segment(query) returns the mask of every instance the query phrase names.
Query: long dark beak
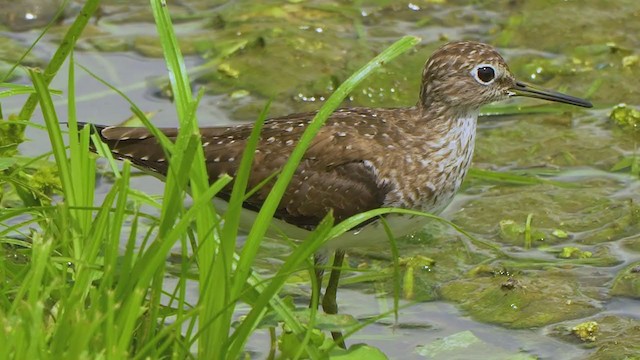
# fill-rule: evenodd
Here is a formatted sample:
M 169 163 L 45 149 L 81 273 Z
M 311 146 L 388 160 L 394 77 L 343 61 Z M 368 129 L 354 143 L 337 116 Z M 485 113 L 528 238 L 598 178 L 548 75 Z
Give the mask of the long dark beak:
M 573 105 L 588 108 L 593 107 L 592 103 L 586 100 L 561 93 L 536 87 L 531 85 L 516 81 L 515 86 L 510 89 L 512 96 L 522 96 L 541 99 Z

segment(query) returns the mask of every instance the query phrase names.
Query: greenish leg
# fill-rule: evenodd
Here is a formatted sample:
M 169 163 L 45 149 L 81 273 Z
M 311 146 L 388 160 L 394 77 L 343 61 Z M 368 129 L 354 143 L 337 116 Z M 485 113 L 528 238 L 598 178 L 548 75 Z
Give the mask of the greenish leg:
M 339 282 L 340 274 L 345 254 L 344 250 L 336 250 L 335 253 L 330 276 L 329 281 L 322 300 L 322 306 L 325 313 L 330 314 L 337 314 L 338 308 L 336 299 Z M 342 348 L 346 348 L 346 346 L 341 332 L 337 331 L 332 333 L 332 336 L 335 342 Z
M 321 304 L 320 300 L 322 289 L 323 277 L 327 260 L 327 256 L 326 252 L 322 251 L 314 254 L 314 265 L 315 275 L 317 287 L 313 287 L 312 290 L 311 299 L 309 303 L 310 309 L 314 303 L 314 299 L 317 305 Z

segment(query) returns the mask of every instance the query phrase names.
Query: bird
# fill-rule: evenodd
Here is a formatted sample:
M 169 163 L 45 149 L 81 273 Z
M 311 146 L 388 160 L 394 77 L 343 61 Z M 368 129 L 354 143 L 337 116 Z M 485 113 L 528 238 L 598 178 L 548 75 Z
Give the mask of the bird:
M 588 100 L 533 86 L 516 80 L 504 59 L 493 46 L 475 41 L 458 41 L 445 44 L 436 50 L 424 65 L 418 99 L 414 106 L 403 108 L 340 108 L 330 115 L 304 155 L 275 212 L 276 225 L 291 239 L 304 239 L 330 211 L 337 222 L 366 211 L 388 207 L 408 209 L 437 214 L 449 204 L 460 187 L 472 162 L 479 110 L 484 105 L 518 96 L 535 98 L 587 108 L 593 107 Z M 282 168 L 306 128 L 316 113 L 306 112 L 268 119 L 264 123 L 252 164 L 248 188 L 253 188 Z M 128 160 L 136 166 L 161 176 L 166 176 L 170 159 L 149 130 L 143 127 L 131 127 L 92 125 L 94 130 L 108 147 L 115 158 Z M 236 175 L 253 123 L 233 126 L 203 127 L 200 131 L 208 175 L 212 183 L 223 174 Z M 332 271 L 322 301 L 324 312 L 337 313 L 336 295 L 345 249 L 388 240 L 381 220 L 375 218 L 327 242 L 325 250 L 334 252 Z M 383 216 L 394 237 L 412 234 L 424 226 L 427 220 L 423 217 L 390 214 Z M 268 183 L 244 201 L 243 207 L 250 215 L 258 211 L 265 200 L 273 183 Z M 171 141 L 177 137 L 178 130 L 174 128 L 160 128 Z M 217 195 L 222 202 L 229 199 L 232 190 L 230 185 Z M 333 334 L 336 341 L 341 340 L 340 335 Z M 317 271 L 317 276 L 322 277 L 322 270 Z

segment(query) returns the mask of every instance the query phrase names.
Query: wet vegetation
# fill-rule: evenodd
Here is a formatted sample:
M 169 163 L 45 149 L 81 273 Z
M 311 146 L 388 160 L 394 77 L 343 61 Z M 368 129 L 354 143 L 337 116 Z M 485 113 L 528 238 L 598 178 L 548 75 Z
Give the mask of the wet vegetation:
M 168 4 L 173 24 L 161 21 L 164 10 L 145 1 L 72 2 L 61 11 L 62 1 L 31 0 L 20 2 L 0 0 L 5 35 L 0 38 L 1 109 L 0 132 L 0 304 L 0 355 L 15 357 L 181 357 L 322 358 L 326 352 L 352 358 L 459 358 L 471 353 L 490 353 L 505 359 L 564 358 L 615 359 L 640 357 L 640 80 L 638 2 L 589 0 L 580 2 L 520 1 L 377 1 L 345 2 L 307 1 L 184 1 Z M 421 66 L 434 49 L 447 40 L 472 39 L 498 45 L 516 75 L 522 80 L 589 98 L 597 106 L 591 111 L 531 101 L 496 104 L 483 109 L 472 172 L 452 205 L 443 215 L 459 228 L 436 220 L 420 233 L 397 241 L 399 260 L 387 249 L 350 251 L 340 295 L 341 315 L 326 316 L 306 308 L 312 285 L 310 255 L 333 230 L 330 218 L 308 245 L 300 246 L 251 234 L 234 254 L 237 230 L 216 220 L 208 200 L 222 183 L 206 186 L 197 170 L 184 171 L 165 187 L 110 161 L 98 161 L 86 151 L 90 133 L 74 130 L 75 119 L 116 124 L 133 115 L 135 121 L 174 126 L 193 127 L 197 107 L 199 125 L 216 124 L 219 107 L 233 121 L 256 121 L 270 102 L 269 116 L 319 109 L 350 75 L 405 34 L 421 37 L 423 42 L 378 68 L 346 95 L 343 106 L 410 106 L 416 101 Z M 176 168 L 190 166 L 189 155 L 198 160 L 197 139 L 186 130 L 176 146 L 188 160 L 175 160 Z M 173 28 L 186 63 L 190 83 L 166 75 L 164 68 L 179 74 L 182 62 L 169 45 Z M 160 70 L 135 84 L 124 82 L 128 72 L 140 72 L 155 63 Z M 328 330 L 346 330 L 349 351 L 335 349 Z M 71 72 L 57 73 L 76 39 Z M 184 186 L 189 181 L 203 185 L 185 205 Z M 88 74 L 92 72 L 131 99 L 124 99 Z M 75 86 L 94 81 L 93 93 L 75 92 Z M 62 134 L 58 122 L 70 122 L 69 134 Z M 166 104 L 178 110 L 156 112 Z M 37 21 L 24 19 L 27 13 L 37 14 Z M 219 253 L 215 244 L 229 244 Z M 233 225 L 233 213 L 224 219 Z

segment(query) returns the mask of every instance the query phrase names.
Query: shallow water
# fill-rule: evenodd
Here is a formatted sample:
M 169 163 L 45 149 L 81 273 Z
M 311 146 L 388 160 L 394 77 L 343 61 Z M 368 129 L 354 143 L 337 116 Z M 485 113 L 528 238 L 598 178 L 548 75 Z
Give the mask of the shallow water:
M 415 103 L 421 67 L 428 55 L 445 40 L 473 39 L 497 45 L 520 79 L 580 96 L 588 93 L 596 108 L 589 110 L 543 105 L 546 113 L 484 117 L 480 120 L 474 168 L 538 176 L 561 183 L 515 184 L 471 176 L 444 216 L 478 238 L 499 246 L 510 257 L 501 257 L 442 224 L 431 224 L 424 232 L 400 241 L 402 257 L 426 256 L 435 260 L 435 266 L 402 269 L 402 275 L 413 272 L 414 304 L 402 309 L 397 326 L 392 320 L 371 324 L 348 341 L 376 345 L 392 358 L 469 358 L 470 354 L 494 354 L 496 359 L 520 354 L 543 358 L 610 358 L 640 354 L 640 299 L 638 274 L 628 270 L 640 261 L 640 177 L 626 169 L 609 171 L 625 157 L 639 155 L 640 132 L 621 129 L 607 119 L 612 107 L 621 102 L 640 107 L 640 61 L 632 61 L 640 52 L 639 2 L 590 0 L 578 2 L 532 1 L 415 1 L 411 2 L 371 1 L 362 6 L 319 1 L 222 2 L 187 0 L 173 6 L 189 69 L 206 64 L 193 78 L 208 91 L 198 111 L 200 125 L 253 120 L 268 98 L 273 98 L 272 116 L 315 109 L 347 75 L 395 39 L 406 34 L 421 36 L 422 45 L 388 65 L 384 71 L 366 80 L 346 105 L 379 106 L 405 106 Z M 160 126 L 176 126 L 174 106 L 158 94 L 164 83 L 165 65 L 158 57 L 146 1 L 105 1 L 103 17 L 80 43 L 75 60 L 115 85 L 146 111 L 158 111 L 153 120 Z M 339 296 L 340 311 L 362 317 L 388 310 L 391 305 L 392 281 L 388 276 L 371 283 L 358 280 L 368 273 L 355 271 L 346 275 Z M 78 115 L 84 121 L 115 125 L 130 116 L 128 103 L 85 74 L 77 70 Z M 381 273 L 390 268 L 389 254 L 353 251 L 348 262 L 355 268 Z M 453 353 L 438 353 L 428 346 L 434 341 L 468 331 L 480 340 Z M 603 322 L 596 343 L 580 342 L 568 329 L 587 320 Z M 28 141 L 19 148 L 26 155 L 37 155 L 48 150 L 46 133 L 29 128 Z M 282 260 L 282 244 L 266 244 L 259 265 L 266 274 Z M 134 186 L 160 195 L 163 184 L 146 176 L 134 180 Z M 37 49 L 35 63 L 46 58 L 56 45 L 54 36 L 48 35 Z M 34 31 L 4 33 L 20 44 L 30 44 L 38 34 Z M 266 339 L 258 336 L 249 346 L 258 359 L 267 354 Z M 19 111 L 20 99 L 12 98 L 1 105 L 4 115 Z M 309 285 L 304 278 L 292 280 L 291 287 L 305 294 Z M 55 99 L 61 120 L 67 112 L 64 96 Z M 63 90 L 67 80 L 62 73 L 51 86 Z M 110 184 L 104 180 L 97 190 L 104 195 Z M 528 235 L 533 243 L 529 250 L 523 246 Z

